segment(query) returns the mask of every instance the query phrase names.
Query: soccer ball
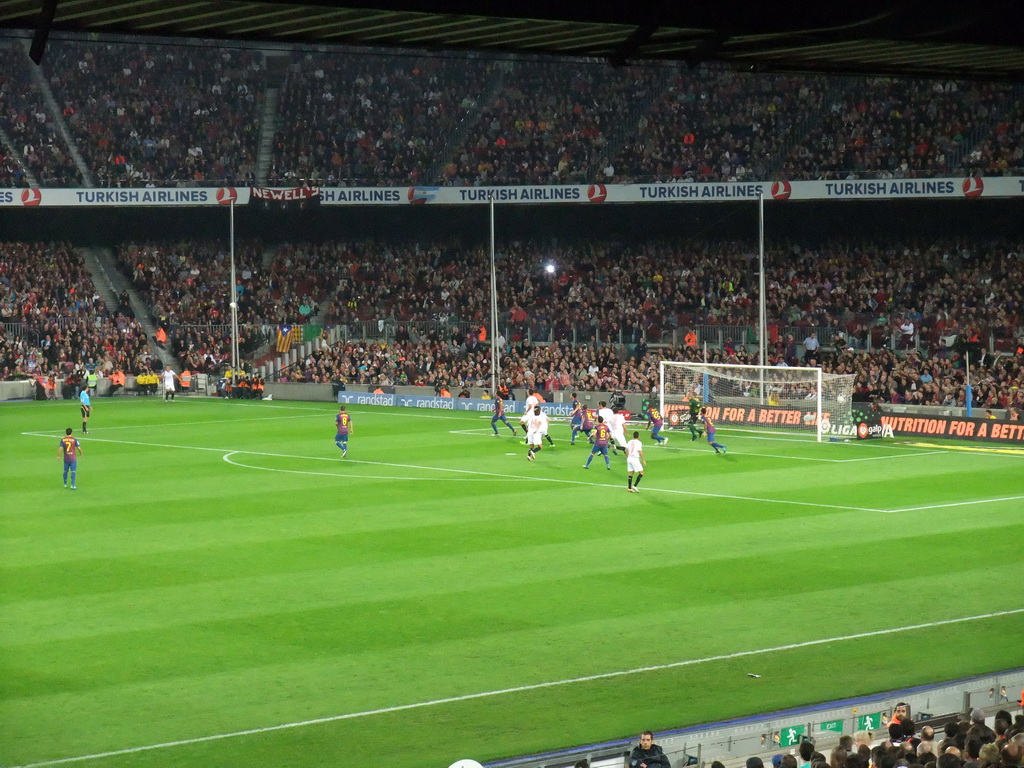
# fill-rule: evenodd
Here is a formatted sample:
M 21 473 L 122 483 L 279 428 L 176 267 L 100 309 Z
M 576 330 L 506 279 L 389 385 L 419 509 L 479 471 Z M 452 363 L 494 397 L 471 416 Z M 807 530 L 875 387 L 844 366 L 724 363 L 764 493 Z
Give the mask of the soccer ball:
M 846 396 L 841 394 L 837 396 L 837 401 L 840 403 L 845 403 L 846 401 Z
M 229 306 L 232 310 L 237 309 L 238 305 L 237 302 L 232 301 Z

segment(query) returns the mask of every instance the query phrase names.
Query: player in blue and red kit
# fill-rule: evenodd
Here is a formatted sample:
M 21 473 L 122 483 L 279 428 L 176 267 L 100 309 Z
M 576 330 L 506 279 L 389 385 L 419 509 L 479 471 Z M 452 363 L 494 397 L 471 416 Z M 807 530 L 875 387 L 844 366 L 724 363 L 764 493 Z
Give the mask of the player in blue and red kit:
M 669 438 L 660 436 L 660 432 L 664 424 L 663 418 L 657 407 L 652 406 L 648 408 L 648 426 L 654 425 L 650 433 L 652 438 L 660 445 L 667 444 Z
M 599 454 L 603 455 L 607 469 L 611 469 L 608 453 L 609 442 L 611 438 L 611 434 L 609 426 L 605 424 L 602 416 L 597 416 L 597 424 L 594 433 L 593 447 L 584 467 L 588 469 L 595 454 Z
M 715 432 L 716 428 L 712 420 L 707 414 L 707 408 L 701 408 L 700 413 L 700 418 L 704 425 L 707 441 L 715 450 L 716 454 L 720 452 L 724 454 L 727 451 L 725 446 L 715 441 Z
M 580 403 L 579 398 L 574 391 L 572 394 L 572 413 L 569 414 L 569 426 L 572 430 L 572 435 L 569 439 L 569 445 L 576 445 L 576 435 L 582 431 L 583 423 L 583 407 Z
M 82 455 L 82 450 L 78 440 L 72 436 L 73 430 L 70 428 L 66 428 L 66 436 L 60 439 L 59 453 L 63 458 L 63 479 L 64 487 L 68 487 L 68 477 L 70 472 L 71 483 L 70 488 L 76 491 L 77 457 Z
M 339 407 L 339 412 L 336 417 L 336 425 L 337 429 L 335 438 L 335 442 L 342 452 L 342 458 L 347 457 L 347 450 L 348 438 L 352 431 L 352 418 L 350 414 L 346 413 L 344 404 Z
M 491 420 L 491 425 L 493 430 L 494 436 L 500 436 L 496 425 L 499 421 L 504 423 L 511 431 L 514 437 L 517 433 L 516 429 L 507 420 L 504 403 L 500 396 L 496 392 L 494 403 L 494 414 Z

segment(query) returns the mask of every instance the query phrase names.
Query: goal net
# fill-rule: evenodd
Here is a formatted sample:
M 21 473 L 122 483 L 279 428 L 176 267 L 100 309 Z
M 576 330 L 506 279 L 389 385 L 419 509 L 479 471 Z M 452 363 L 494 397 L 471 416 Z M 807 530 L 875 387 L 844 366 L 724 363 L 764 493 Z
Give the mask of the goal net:
M 819 441 L 832 435 L 853 434 L 852 400 L 854 375 L 826 374 L 819 368 L 736 365 L 662 361 L 660 365 L 660 403 L 662 416 L 673 428 L 689 425 L 692 408 L 707 407 L 709 415 L 716 425 L 726 425 L 761 431 L 765 430 L 814 435 Z

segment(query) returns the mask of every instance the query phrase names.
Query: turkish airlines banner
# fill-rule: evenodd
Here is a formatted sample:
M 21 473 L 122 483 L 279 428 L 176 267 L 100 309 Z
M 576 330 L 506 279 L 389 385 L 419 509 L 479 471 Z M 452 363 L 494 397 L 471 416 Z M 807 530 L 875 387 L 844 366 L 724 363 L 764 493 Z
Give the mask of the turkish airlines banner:
M 1024 177 L 961 177 L 957 178 L 823 181 L 784 181 L 762 182 L 553 185 L 445 187 L 441 186 L 300 188 L 296 189 L 228 187 L 99 189 L 0 189 L 0 207 L 77 207 L 81 206 L 126 207 L 148 206 L 171 207 L 245 205 L 258 198 L 282 203 L 314 199 L 317 191 L 321 205 L 446 205 L 501 204 L 600 204 L 613 203 L 757 201 L 762 195 L 767 203 L 801 201 L 912 199 L 962 199 L 1024 197 Z M 295 195 L 309 193 L 303 199 Z

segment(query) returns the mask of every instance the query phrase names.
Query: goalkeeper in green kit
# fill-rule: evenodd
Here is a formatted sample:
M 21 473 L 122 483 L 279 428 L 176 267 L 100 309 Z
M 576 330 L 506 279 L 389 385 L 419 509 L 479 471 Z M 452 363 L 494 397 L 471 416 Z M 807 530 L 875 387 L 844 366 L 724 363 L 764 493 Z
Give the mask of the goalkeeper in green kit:
M 700 419 L 701 402 L 696 395 L 692 395 L 688 402 L 689 412 L 689 429 L 691 433 L 691 441 L 695 441 L 699 437 L 703 436 L 703 424 Z

